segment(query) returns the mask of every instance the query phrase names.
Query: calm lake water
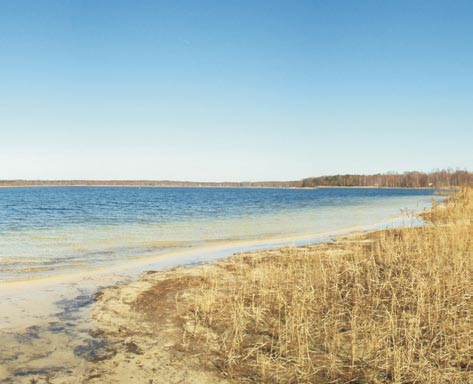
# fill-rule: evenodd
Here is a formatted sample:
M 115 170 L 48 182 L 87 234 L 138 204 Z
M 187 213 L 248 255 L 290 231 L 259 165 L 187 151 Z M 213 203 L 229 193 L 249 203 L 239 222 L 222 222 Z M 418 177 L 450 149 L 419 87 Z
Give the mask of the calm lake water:
M 148 257 L 173 250 L 231 241 L 248 241 L 267 238 L 268 243 L 284 237 L 314 234 L 358 226 L 368 226 L 401 216 L 401 210 L 413 211 L 431 207 L 434 190 L 380 189 L 264 189 L 196 188 L 43 187 L 33 188 L 0 188 L 0 281 L 37 277 L 126 262 L 132 259 Z

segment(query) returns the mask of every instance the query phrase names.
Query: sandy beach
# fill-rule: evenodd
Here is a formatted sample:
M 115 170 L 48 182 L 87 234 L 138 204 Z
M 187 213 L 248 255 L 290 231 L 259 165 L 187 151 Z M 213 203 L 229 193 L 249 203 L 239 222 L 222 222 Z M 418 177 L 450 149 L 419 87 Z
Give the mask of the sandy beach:
M 291 252 L 304 252 L 310 249 L 320 249 L 328 254 L 333 251 L 328 243 L 295 248 L 287 247 L 257 252 L 250 252 L 236 255 L 231 258 L 200 266 L 173 269 L 164 271 L 149 271 L 143 274 L 139 281 L 103 290 L 97 295 L 92 314 L 96 330 L 113 352 L 111 357 L 95 363 L 89 375 L 89 383 L 152 383 L 156 384 L 173 383 L 219 383 L 236 382 L 228 379 L 199 347 L 196 352 L 190 344 L 196 341 L 185 337 L 199 331 L 195 329 L 195 323 L 189 315 L 188 309 L 195 299 L 195 295 L 202 287 L 202 282 L 210 275 L 216 275 L 222 280 L 234 278 L 234 259 L 249 258 L 254 259 L 264 259 Z M 337 243 L 357 241 L 362 241 L 362 234 L 358 233 L 352 235 L 338 238 Z
M 4 382 L 32 383 L 151 383 L 157 384 L 172 383 L 219 383 L 234 382 L 225 378 L 201 353 L 194 353 L 183 335 L 194 332 L 192 319 L 188 318 L 186 312 L 206 276 L 218 274 L 222 279 L 231 278 L 234 257 L 264 258 L 305 249 L 327 248 L 328 244 L 324 243 L 300 248 L 288 247 L 239 254 L 233 257 L 204 265 L 143 272 L 139 280 L 102 289 L 94 295 L 94 304 L 90 307 L 76 298 L 69 303 L 72 307 L 61 315 L 63 320 L 76 323 L 75 328 L 82 333 L 82 337 L 64 332 L 59 322 L 50 322 L 46 324 L 26 327 L 21 334 L 25 344 L 31 344 L 31 348 L 24 348 L 21 355 L 9 354 L 19 361 L 9 369 L 20 368 L 22 360 L 30 365 L 29 369 L 23 371 L 13 379 L 4 367 L 0 373 L 5 376 Z M 38 345 L 42 345 L 44 357 L 36 360 L 32 368 L 28 354 L 37 354 Z M 4 346 L 17 344 L 19 334 L 12 331 Z M 360 239 L 361 233 L 339 237 L 338 242 Z M 1 353 L 7 353 L 7 348 L 3 348 Z M 35 311 L 34 305 L 30 310 Z

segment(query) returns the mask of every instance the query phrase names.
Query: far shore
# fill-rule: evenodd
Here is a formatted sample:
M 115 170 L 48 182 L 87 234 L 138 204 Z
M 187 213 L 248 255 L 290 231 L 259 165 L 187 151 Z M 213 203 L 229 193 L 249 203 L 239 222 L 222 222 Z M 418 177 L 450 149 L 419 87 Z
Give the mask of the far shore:
M 436 187 L 432 186 L 416 187 L 379 186 L 320 186 L 308 187 L 294 186 L 274 186 L 252 185 L 220 185 L 217 183 L 211 185 L 195 183 L 183 185 L 179 184 L 157 184 L 153 185 L 145 184 L 110 183 L 92 184 L 79 183 L 75 184 L 42 184 L 26 183 L 24 184 L 0 184 L 0 188 L 10 189 L 21 188 L 49 188 L 72 187 L 89 188 L 87 187 L 108 188 L 190 188 L 205 188 L 228 189 L 238 188 L 265 189 L 289 189 L 302 190 L 325 189 L 395 189 L 418 190 L 454 188 L 455 187 Z
M 295 189 L 332 188 L 399 188 L 432 189 L 449 188 L 458 186 L 473 185 L 473 174 L 465 170 L 448 170 L 437 170 L 429 173 L 416 171 L 412 171 L 401 173 L 392 172 L 371 174 L 342 174 L 328 175 L 292 180 L 267 180 L 252 181 L 248 180 L 238 181 L 225 180 L 221 181 L 198 181 L 159 179 L 20 179 L 0 179 L 0 187 L 53 187 L 57 186 L 82 187 L 92 186 L 97 187 L 177 187 L 254 188 L 291 188 Z

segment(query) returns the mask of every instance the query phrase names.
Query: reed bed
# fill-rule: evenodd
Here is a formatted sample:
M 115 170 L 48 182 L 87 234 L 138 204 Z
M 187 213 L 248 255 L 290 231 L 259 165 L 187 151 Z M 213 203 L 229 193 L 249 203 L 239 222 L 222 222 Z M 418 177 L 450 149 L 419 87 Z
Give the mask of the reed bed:
M 220 370 L 224 376 L 237 382 L 282 383 L 473 383 L 472 358 L 472 323 L 473 189 L 463 189 L 424 216 L 431 224 L 423 227 L 380 231 L 357 237 L 347 237 L 331 243 L 299 248 L 287 248 L 264 253 L 244 254 L 232 258 L 206 273 L 185 310 L 187 320 L 183 338 L 184 346 L 201 355 L 211 368 Z

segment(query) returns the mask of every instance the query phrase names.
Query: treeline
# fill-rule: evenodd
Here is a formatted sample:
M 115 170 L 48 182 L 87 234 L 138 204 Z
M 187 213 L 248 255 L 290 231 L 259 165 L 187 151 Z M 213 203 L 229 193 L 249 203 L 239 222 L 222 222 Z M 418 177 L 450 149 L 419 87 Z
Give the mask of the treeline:
M 473 174 L 465 170 L 440 170 L 428 173 L 418 172 L 393 173 L 366 175 L 358 175 L 352 174 L 312 177 L 297 181 L 273 181 L 251 182 L 201 182 L 158 180 L 0 180 L 0 187 L 66 186 L 113 186 L 136 187 L 206 187 L 261 188 L 303 188 L 326 187 L 389 187 L 412 188 L 436 188 L 469 185 L 473 185 Z
M 417 172 L 393 173 L 366 175 L 356 175 L 351 174 L 327 176 L 309 178 L 303 179 L 301 187 L 389 187 L 412 188 L 434 188 L 458 186 L 473 185 L 473 174 L 465 170 L 438 170 L 430 173 Z
M 282 188 L 301 187 L 301 181 L 274 181 L 252 182 L 199 182 L 181 181 L 159 180 L 0 180 L 0 187 L 23 187 L 46 186 L 112 186 L 135 187 L 213 187 L 256 188 Z

